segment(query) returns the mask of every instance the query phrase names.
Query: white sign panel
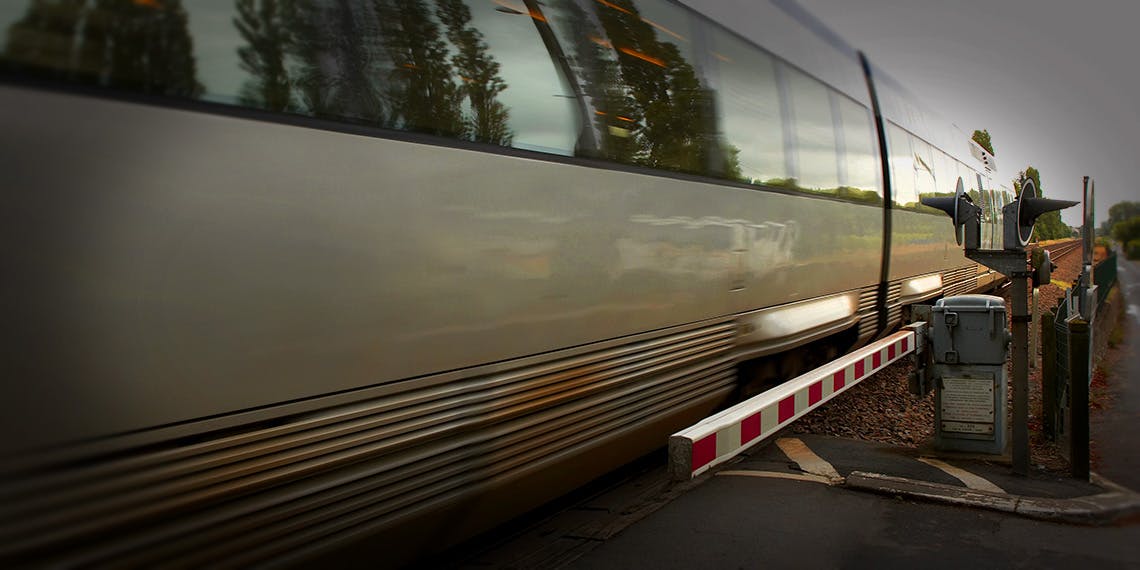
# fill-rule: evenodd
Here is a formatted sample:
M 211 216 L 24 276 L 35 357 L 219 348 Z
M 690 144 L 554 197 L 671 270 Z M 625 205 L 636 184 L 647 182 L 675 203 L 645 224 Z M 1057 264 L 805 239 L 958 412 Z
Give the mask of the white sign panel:
M 941 410 L 942 430 L 962 433 L 983 434 L 992 434 L 994 430 L 994 383 L 992 378 L 942 378 L 943 388 L 941 394 Z
M 973 434 L 992 435 L 994 432 L 994 424 L 968 423 L 964 422 L 942 421 L 942 432 L 951 432 Z

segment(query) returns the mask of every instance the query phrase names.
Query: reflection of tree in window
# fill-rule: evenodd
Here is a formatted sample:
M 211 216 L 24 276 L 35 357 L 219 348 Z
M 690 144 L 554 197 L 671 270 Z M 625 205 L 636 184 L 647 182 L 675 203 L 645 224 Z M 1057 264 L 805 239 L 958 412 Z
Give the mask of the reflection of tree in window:
M 9 63 L 41 70 L 74 71 L 71 67 L 71 58 L 78 37 L 76 33 L 81 18 L 85 10 L 86 0 L 66 0 L 60 1 L 36 0 L 28 8 L 23 18 L 10 26 L 8 30 L 8 39 L 4 54 Z
M 234 5 L 238 15 L 234 20 L 234 25 L 248 45 L 238 48 L 241 68 L 253 77 L 243 85 L 240 100 L 243 104 L 279 111 L 292 109 L 292 85 L 286 66 L 286 52 L 293 48 L 289 25 L 297 20 L 292 10 L 293 4 L 290 0 L 237 0 Z
M 479 31 L 468 26 L 472 16 L 469 8 L 459 0 L 437 0 L 439 18 L 447 27 L 447 36 L 459 52 L 451 59 L 463 83 L 459 91 L 468 98 L 473 112 L 468 131 L 475 140 L 509 146 L 512 137 L 508 125 L 508 111 L 502 103 L 496 100 L 496 95 L 506 89 L 507 85 L 498 74 L 500 65 L 488 54 L 488 47 Z
M 599 29 L 585 12 L 569 1 L 560 5 L 570 23 L 573 44 L 570 50 L 583 73 L 586 93 L 592 100 L 604 141 L 601 150 L 607 158 L 657 168 L 703 173 L 713 170 L 724 170 L 724 165 L 714 168 L 714 161 L 721 159 L 715 132 L 711 93 L 702 86 L 692 65 L 687 62 L 675 44 L 658 40 L 656 29 L 642 18 L 634 3 L 628 0 L 615 0 L 602 3 L 596 13 Z
M 620 72 L 612 47 L 588 13 L 581 8 L 575 0 L 562 0 L 555 5 L 562 15 L 554 19 L 555 29 L 566 48 L 581 78 L 585 95 L 590 101 L 594 114 L 595 130 L 601 135 L 598 152 L 606 159 L 631 164 L 638 149 L 632 134 L 637 125 L 635 107 L 636 103 L 622 87 Z
M 385 94 L 390 104 L 397 127 L 450 136 L 464 136 L 466 128 L 462 115 L 462 94 L 454 79 L 445 43 L 426 3 L 420 0 L 390 0 L 376 3 L 383 6 L 380 11 L 380 24 L 384 45 L 393 64 Z
M 715 71 L 712 75 L 717 96 L 720 125 L 724 139 L 729 164 L 736 167 L 736 173 L 726 172 L 726 176 L 745 182 L 758 184 L 788 179 L 784 149 L 782 116 L 780 111 L 779 92 L 773 60 L 769 55 L 735 36 L 711 25 L 705 25 L 706 35 L 710 41 L 709 53 L 712 57 L 710 62 Z
M 379 43 L 378 18 L 375 7 L 366 0 L 323 2 L 308 0 L 258 0 L 261 6 L 254 17 L 241 6 L 246 0 L 236 0 L 239 17 L 233 21 L 248 45 L 238 50 L 243 66 L 252 76 L 242 90 L 242 102 L 274 110 L 288 110 L 277 105 L 292 104 L 313 115 L 383 123 L 386 115 L 379 93 L 384 71 L 389 67 Z M 291 97 L 285 98 L 275 87 L 283 82 L 292 85 Z M 282 71 L 276 59 L 282 53 L 286 63 Z M 274 27 L 284 28 L 278 34 Z
M 252 75 L 242 90 L 241 102 L 274 110 L 296 110 L 337 119 L 352 119 L 385 126 L 506 145 L 511 143 L 507 108 L 495 97 L 508 87 L 498 74 L 499 66 L 489 54 L 481 32 L 470 26 L 471 12 L 461 0 L 436 0 L 434 9 L 423 0 L 235 0 L 238 17 L 233 21 L 247 44 L 238 50 L 242 68 Z M 439 22 L 443 22 L 455 51 L 450 50 Z M 465 113 L 464 101 L 469 103 L 470 117 Z
M 86 2 L 52 2 L 38 1 L 31 4 L 25 17 L 10 28 L 5 57 L 11 61 L 26 65 L 38 72 L 60 77 L 146 93 L 192 97 L 200 95 L 203 88 L 196 78 L 196 66 L 186 13 L 179 0 L 155 0 L 151 2 L 134 2 L 127 0 L 98 0 L 92 5 Z

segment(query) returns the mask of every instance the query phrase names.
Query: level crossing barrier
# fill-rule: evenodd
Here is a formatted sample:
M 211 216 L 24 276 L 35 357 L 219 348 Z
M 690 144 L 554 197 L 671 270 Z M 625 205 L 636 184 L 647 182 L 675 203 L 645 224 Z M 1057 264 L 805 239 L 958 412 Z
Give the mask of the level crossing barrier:
M 784 383 L 779 386 L 729 408 L 671 436 L 669 440 L 670 474 L 675 480 L 688 480 L 734 457 L 768 437 L 897 360 L 922 348 L 918 345 L 925 322 L 906 326 L 902 330 Z

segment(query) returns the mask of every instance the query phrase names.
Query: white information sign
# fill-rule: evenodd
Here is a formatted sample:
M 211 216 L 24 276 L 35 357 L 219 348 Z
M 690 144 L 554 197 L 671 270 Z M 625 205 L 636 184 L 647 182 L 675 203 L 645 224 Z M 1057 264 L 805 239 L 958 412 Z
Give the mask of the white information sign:
M 942 430 L 962 433 L 981 434 L 992 434 L 994 430 L 994 383 L 992 378 L 942 378 L 943 388 L 941 392 L 941 410 Z
M 990 435 L 994 433 L 994 424 L 969 423 L 965 422 L 942 421 L 942 432 L 949 432 Z

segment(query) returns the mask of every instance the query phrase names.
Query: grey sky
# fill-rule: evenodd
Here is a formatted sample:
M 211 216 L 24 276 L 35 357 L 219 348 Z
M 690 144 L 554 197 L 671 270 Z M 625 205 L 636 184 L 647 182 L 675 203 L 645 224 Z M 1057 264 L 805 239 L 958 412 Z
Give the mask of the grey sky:
M 1128 0 L 954 0 L 798 0 L 807 9 L 902 83 L 930 107 L 968 133 L 976 129 L 988 129 L 993 139 L 999 170 L 996 179 L 1006 184 L 1029 164 L 1039 168 L 1046 197 L 1080 200 L 1082 175 L 1092 176 L 1097 184 L 1096 224 L 1106 219 L 1109 206 L 1123 200 L 1140 200 L 1140 186 L 1133 183 L 1133 171 L 1140 163 L 1140 43 L 1134 27 L 1140 20 L 1140 2 Z M 1080 224 L 1080 205 L 1063 211 L 1063 219 L 1072 226 Z

